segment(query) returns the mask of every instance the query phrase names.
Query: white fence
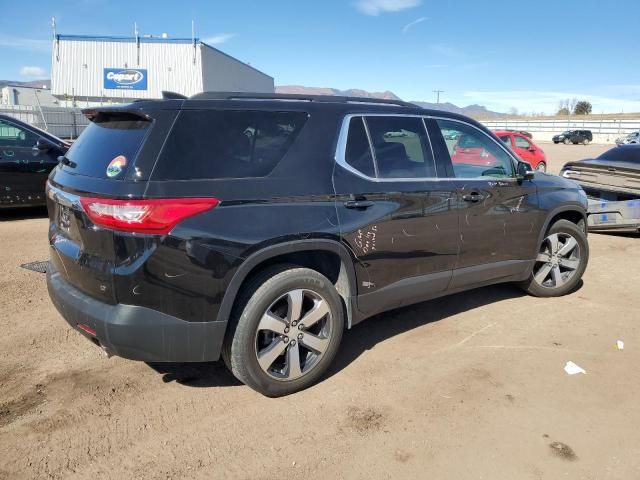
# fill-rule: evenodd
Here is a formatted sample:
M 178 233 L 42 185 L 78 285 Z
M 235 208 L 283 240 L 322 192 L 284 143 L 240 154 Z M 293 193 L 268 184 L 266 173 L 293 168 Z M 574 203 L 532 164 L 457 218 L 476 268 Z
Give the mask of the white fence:
M 15 105 L 0 105 L 0 114 L 4 114 L 10 116 L 46 131 L 61 138 L 70 139 L 75 139 L 84 129 L 88 125 L 89 121 L 81 112 L 79 108 L 49 107 L 44 107 L 40 108 L 31 106 Z
M 616 138 L 632 132 L 640 130 L 640 119 L 632 119 L 582 120 L 575 117 L 567 117 L 567 119 L 539 120 L 530 119 L 526 120 L 507 120 L 481 121 L 488 128 L 494 130 L 522 130 L 530 132 L 533 136 L 534 140 L 551 141 L 553 136 L 567 130 L 583 129 L 592 131 L 595 143 L 614 143 Z

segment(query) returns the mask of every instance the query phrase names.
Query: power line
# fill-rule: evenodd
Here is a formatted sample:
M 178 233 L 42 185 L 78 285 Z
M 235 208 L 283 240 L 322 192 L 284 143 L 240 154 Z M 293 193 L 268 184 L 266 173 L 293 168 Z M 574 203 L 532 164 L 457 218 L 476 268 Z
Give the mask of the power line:
M 440 98 L 440 94 L 445 92 L 442 90 L 434 90 L 433 93 L 436 93 L 437 98 L 435 102 L 439 104 Z

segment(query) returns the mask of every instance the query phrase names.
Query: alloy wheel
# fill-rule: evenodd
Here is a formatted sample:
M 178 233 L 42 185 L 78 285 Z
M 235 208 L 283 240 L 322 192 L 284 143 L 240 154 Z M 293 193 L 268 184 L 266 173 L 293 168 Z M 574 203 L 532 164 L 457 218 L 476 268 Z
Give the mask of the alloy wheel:
M 540 162 L 536 167 L 536 170 L 540 172 L 546 172 L 546 165 L 544 162 Z
M 332 318 L 329 304 L 319 293 L 306 289 L 297 289 L 285 293 L 275 300 L 263 314 L 258 324 L 255 337 L 255 353 L 260 368 L 272 378 L 282 381 L 294 380 L 307 374 L 317 365 L 329 346 L 332 332 Z
M 537 256 L 534 268 L 534 280 L 541 286 L 547 288 L 558 288 L 563 286 L 574 276 L 580 265 L 581 260 L 580 253 L 580 246 L 574 237 L 567 233 L 555 233 L 546 237 L 543 242 L 540 252 Z

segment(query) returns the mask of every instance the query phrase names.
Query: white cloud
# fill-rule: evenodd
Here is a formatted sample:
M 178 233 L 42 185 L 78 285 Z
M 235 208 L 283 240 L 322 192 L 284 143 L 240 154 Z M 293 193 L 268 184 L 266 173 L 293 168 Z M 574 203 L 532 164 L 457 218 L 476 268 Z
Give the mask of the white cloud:
M 203 42 L 210 45 L 217 45 L 222 44 L 227 42 L 237 35 L 234 33 L 219 33 L 212 36 L 208 37 L 202 39 Z
M 395 12 L 412 8 L 419 6 L 423 0 L 358 0 L 355 4 L 356 8 L 366 15 L 376 16 L 381 13 L 390 12 Z
M 48 74 L 45 70 L 39 67 L 35 66 L 23 66 L 20 70 L 20 76 L 24 78 L 31 79 L 40 79 L 47 78 Z
M 466 91 L 463 95 L 469 102 L 482 104 L 495 111 L 507 111 L 513 107 L 522 112 L 531 113 L 529 112 L 552 114 L 556 112 L 560 101 L 568 99 L 588 100 L 593 106 L 593 113 L 618 113 L 622 111 L 629 112 L 640 112 L 640 100 L 577 92 L 557 91 Z
M 416 25 L 425 21 L 426 19 L 426 17 L 421 17 L 407 24 L 403 27 L 402 32 L 406 34 L 409 30 L 411 28 Z
M 51 51 L 51 41 L 38 39 L 23 38 L 5 35 L 0 35 L 0 47 L 12 48 L 19 49 L 44 52 L 47 51 Z

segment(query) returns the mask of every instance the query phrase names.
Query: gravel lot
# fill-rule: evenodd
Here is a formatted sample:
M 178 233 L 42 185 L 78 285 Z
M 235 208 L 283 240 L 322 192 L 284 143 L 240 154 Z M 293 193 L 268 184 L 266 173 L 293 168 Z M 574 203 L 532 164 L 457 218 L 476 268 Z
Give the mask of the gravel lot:
M 322 383 L 302 393 L 280 399 L 268 399 L 237 383 L 220 364 L 152 365 L 102 356 L 99 350 L 68 327 L 48 301 L 44 275 L 19 268 L 22 263 L 47 258 L 46 219 L 39 210 L 2 213 L 0 233 L 0 479 L 198 478 L 295 478 L 610 479 L 638 478 L 640 467 L 640 386 L 637 370 L 640 360 L 640 237 L 636 235 L 590 235 L 591 261 L 581 289 L 563 299 L 531 299 L 510 285 L 489 287 L 379 315 L 347 333 L 334 369 Z M 566 160 L 598 154 L 609 147 L 542 144 L 550 158 L 550 170 L 556 172 Z M 571 360 L 587 370 L 587 375 L 567 376 L 562 367 Z M 616 350 L 616 339 L 625 341 L 625 351 Z

